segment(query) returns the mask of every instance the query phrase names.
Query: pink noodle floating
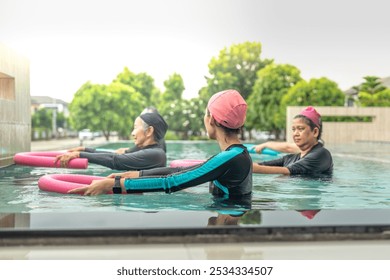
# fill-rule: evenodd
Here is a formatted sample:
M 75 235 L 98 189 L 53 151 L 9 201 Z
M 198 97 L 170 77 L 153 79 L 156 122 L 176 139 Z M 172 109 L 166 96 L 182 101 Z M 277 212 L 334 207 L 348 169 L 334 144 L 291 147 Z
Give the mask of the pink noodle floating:
M 182 159 L 178 160 L 175 160 L 171 161 L 170 166 L 171 167 L 188 167 L 197 165 L 205 162 L 205 160 L 189 159 Z
M 48 174 L 50 175 L 45 175 L 41 177 L 38 181 L 38 186 L 40 190 L 59 193 L 66 194 L 71 190 L 77 188 L 84 187 L 92 183 L 93 180 L 100 180 L 106 177 L 88 175 L 72 174 Z
M 15 164 L 31 166 L 40 167 L 56 167 L 61 168 L 59 160 L 55 165 L 54 162 L 56 155 L 61 155 L 66 152 L 54 151 L 48 151 L 46 152 L 27 152 L 19 153 L 15 154 L 14 159 Z M 88 159 L 82 158 L 76 158 L 69 161 L 67 168 L 80 169 L 86 169 L 88 166 Z

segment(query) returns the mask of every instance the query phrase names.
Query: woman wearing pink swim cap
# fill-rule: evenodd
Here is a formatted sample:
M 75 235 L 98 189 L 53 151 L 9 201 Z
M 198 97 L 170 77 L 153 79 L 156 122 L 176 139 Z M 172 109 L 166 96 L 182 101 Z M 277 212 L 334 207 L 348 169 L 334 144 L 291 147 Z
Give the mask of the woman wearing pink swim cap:
M 190 167 L 167 167 L 113 174 L 106 179 L 92 182 L 89 186 L 72 190 L 70 193 L 81 193 L 85 195 L 96 195 L 106 193 L 112 191 L 115 193 L 137 193 L 162 191 L 168 193 L 179 191 L 183 189 L 209 182 L 210 182 L 209 188 L 211 193 L 217 197 L 228 198 L 245 198 L 251 195 L 252 191 L 252 169 L 253 165 L 251 157 L 245 146 L 240 143 L 239 136 L 241 129 L 244 124 L 246 116 L 247 104 L 238 91 L 234 90 L 226 90 L 215 94 L 211 97 L 205 111 L 204 122 L 209 138 L 217 141 L 220 147 L 221 152 L 213 156 L 203 163 Z
M 271 174 L 298 175 L 331 175 L 333 171 L 333 161 L 330 153 L 323 145 L 321 140 L 322 126 L 321 116 L 312 106 L 308 106 L 297 115 L 294 118 L 292 126 L 294 144 L 285 142 L 266 142 L 255 147 L 256 151 L 260 153 L 263 148 L 268 148 L 283 152 L 288 152 L 292 153 L 275 160 L 258 163 L 254 163 L 253 170 L 254 173 Z

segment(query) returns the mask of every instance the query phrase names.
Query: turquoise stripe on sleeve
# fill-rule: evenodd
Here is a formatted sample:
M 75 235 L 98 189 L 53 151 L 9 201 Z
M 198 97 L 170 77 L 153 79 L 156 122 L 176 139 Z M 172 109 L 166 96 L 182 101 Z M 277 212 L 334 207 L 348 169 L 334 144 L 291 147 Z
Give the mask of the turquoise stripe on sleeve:
M 174 174 L 164 177 L 142 177 L 135 179 L 126 179 L 124 184 L 126 189 L 132 191 L 152 191 L 165 190 L 167 193 L 173 187 L 180 186 L 204 175 L 207 174 L 243 152 L 244 148 L 240 147 L 234 147 L 226 151 L 221 152 L 215 156 L 211 158 L 203 164 L 196 168 L 189 170 L 185 172 Z

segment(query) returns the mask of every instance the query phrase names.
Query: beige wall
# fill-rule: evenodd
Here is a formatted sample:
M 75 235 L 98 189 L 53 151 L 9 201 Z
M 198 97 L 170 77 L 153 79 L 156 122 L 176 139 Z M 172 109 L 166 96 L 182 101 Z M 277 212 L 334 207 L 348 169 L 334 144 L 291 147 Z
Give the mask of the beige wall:
M 318 112 L 323 116 L 372 116 L 372 122 L 323 122 L 323 132 L 322 139 L 327 143 L 351 143 L 359 141 L 386 142 L 390 142 L 390 107 L 368 107 L 364 108 L 344 107 L 332 107 L 324 106 L 322 107 L 315 107 Z M 292 139 L 291 126 L 293 118 L 305 107 L 295 107 L 287 107 L 287 115 L 286 124 L 287 130 L 286 139 L 291 142 Z
M 17 54 L 11 49 L 0 43 L 0 167 L 13 163 L 13 155 L 18 152 L 30 151 L 31 137 L 30 92 L 29 60 Z

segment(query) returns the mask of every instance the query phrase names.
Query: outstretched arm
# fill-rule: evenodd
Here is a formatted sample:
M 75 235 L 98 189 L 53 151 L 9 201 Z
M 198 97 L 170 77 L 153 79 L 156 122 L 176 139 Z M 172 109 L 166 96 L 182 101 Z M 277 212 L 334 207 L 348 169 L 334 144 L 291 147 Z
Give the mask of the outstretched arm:
M 300 150 L 296 145 L 295 143 L 285 142 L 269 141 L 255 146 L 255 150 L 257 153 L 261 153 L 263 149 L 267 148 L 270 149 L 284 153 L 298 153 L 301 151 Z
M 287 167 L 277 166 L 267 166 L 261 165 L 257 163 L 253 163 L 253 173 L 268 174 L 277 174 L 290 175 L 290 172 L 288 168 Z

